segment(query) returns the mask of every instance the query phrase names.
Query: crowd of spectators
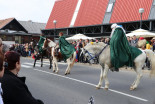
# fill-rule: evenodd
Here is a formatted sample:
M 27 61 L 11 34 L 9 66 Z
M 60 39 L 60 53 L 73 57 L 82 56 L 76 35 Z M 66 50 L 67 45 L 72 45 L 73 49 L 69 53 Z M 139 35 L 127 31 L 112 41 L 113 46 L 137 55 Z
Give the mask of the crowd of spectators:
M 155 37 L 153 38 L 146 38 L 142 37 L 138 38 L 134 35 L 133 37 L 129 37 L 128 35 L 127 39 L 128 41 L 131 46 L 139 48 L 138 45 L 138 41 L 141 40 L 145 39 L 146 40 L 146 44 L 144 48 L 143 46 L 143 51 L 145 49 L 149 49 L 153 51 L 155 51 Z
M 10 51 L 14 51 L 19 53 L 21 56 L 26 57 L 31 57 L 34 53 L 34 47 L 32 42 L 24 44 L 12 44 L 10 47 Z

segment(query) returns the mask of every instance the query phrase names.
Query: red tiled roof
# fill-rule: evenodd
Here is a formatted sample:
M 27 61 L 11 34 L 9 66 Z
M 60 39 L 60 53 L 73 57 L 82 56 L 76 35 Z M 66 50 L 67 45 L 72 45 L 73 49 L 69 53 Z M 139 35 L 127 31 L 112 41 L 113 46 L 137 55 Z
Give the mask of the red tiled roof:
M 78 26 L 91 25 L 102 24 L 105 13 L 109 0 L 83 0 L 79 11 L 78 14 L 76 21 L 74 26 Z
M 110 23 L 125 22 L 132 21 L 136 21 L 140 20 L 139 8 L 144 8 L 143 19 L 143 20 L 147 20 L 149 16 L 150 11 L 152 4 L 153 0 L 116 0 L 113 11 L 112 16 L 110 22 Z
M 14 19 L 16 18 L 7 18 L 9 19 L 0 20 L 0 29 L 7 25 L 9 23 Z
M 49 29 L 54 28 L 53 20 L 57 20 L 56 28 L 70 27 L 69 26 L 71 21 L 76 7 L 78 0 L 62 0 L 55 2 L 54 6 L 48 21 L 46 27 L 46 29 Z

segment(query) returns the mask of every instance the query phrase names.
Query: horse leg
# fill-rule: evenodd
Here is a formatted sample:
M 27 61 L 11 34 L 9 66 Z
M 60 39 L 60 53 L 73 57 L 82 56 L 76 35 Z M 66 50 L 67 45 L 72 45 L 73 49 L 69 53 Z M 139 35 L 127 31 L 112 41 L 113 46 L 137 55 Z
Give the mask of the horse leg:
M 68 64 L 67 68 L 65 72 L 65 75 L 69 74 L 69 72 L 71 64 L 70 59 L 67 59 L 67 64 Z
M 142 76 L 142 65 L 138 65 L 138 67 L 137 65 L 135 70 L 137 75 L 135 80 L 132 85 L 131 84 L 130 90 L 135 90 L 138 86 L 140 82 L 140 80 Z
M 103 77 L 105 81 L 105 85 L 104 89 L 107 90 L 109 89 L 109 81 L 107 77 L 107 74 L 109 69 L 108 65 L 105 64 L 105 66 L 102 66 L 101 71 L 99 84 L 95 87 L 98 89 L 101 88 L 103 81 Z
M 69 58 L 70 62 L 70 67 L 68 71 L 68 74 L 70 74 L 70 72 L 75 62 L 76 56 L 76 51 L 75 53 L 74 51 L 73 56 L 72 58 Z
M 35 67 L 36 62 L 39 57 L 39 55 L 36 55 L 35 61 L 34 62 L 34 66 L 32 67 Z
M 97 84 L 96 89 L 100 89 L 102 85 L 103 81 L 103 76 L 104 66 L 101 67 L 100 79 L 98 85 Z
M 54 57 L 52 62 L 53 72 L 55 72 L 55 59 Z
M 109 89 L 109 81 L 107 77 L 108 72 L 109 68 L 109 66 L 105 64 L 105 67 L 103 76 L 105 81 L 105 85 L 104 89 L 107 90 Z
M 51 69 L 51 65 L 52 67 L 51 63 L 52 61 L 51 56 L 49 57 L 50 65 L 49 69 Z
M 37 59 L 35 58 L 33 67 L 35 67 L 35 66 Z
M 41 55 L 41 68 L 43 65 L 43 55 Z
M 55 58 L 55 63 L 56 71 L 57 75 L 59 71 L 58 64 L 58 60 L 59 59 Z

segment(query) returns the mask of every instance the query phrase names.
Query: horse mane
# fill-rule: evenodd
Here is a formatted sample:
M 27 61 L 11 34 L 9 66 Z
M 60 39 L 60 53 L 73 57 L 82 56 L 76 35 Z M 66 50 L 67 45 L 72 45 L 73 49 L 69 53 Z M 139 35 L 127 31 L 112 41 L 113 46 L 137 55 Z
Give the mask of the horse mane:
M 139 40 L 138 43 L 138 47 L 141 48 L 143 47 L 141 46 L 146 46 L 146 39 L 142 39 L 144 40 Z
M 56 46 L 56 43 L 49 39 L 48 39 L 44 41 L 44 44 L 45 46 L 54 47 Z
M 97 47 L 101 48 L 99 47 L 104 47 L 108 44 L 106 44 L 102 42 L 91 42 L 93 43 L 89 43 L 84 47 L 87 49 L 94 47 L 99 48 Z

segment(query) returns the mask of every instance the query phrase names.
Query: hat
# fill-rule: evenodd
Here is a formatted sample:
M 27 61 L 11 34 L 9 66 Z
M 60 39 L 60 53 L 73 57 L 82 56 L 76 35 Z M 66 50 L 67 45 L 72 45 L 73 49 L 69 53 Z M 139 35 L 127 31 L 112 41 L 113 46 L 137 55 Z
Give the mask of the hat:
M 144 38 L 145 37 L 140 37 L 139 40 L 143 40 Z
M 153 38 L 151 39 L 155 39 L 155 37 Z
M 111 25 L 111 29 L 115 28 L 117 25 L 116 23 Z

